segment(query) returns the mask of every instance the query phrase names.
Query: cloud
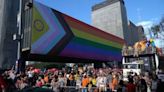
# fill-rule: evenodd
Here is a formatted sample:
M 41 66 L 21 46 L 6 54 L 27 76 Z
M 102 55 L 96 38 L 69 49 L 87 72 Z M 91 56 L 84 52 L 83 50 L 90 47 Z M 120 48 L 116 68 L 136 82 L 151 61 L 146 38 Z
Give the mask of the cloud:
M 156 23 L 159 22 L 160 18 L 156 17 L 157 18 L 153 18 L 150 20 Z
M 153 21 L 142 21 L 136 24 L 137 26 L 142 25 L 144 29 L 144 32 L 147 38 L 151 38 L 152 37 L 152 33 L 149 31 L 149 27 L 150 29 L 153 24 Z
M 142 25 L 144 27 L 144 31 L 147 38 L 149 39 L 153 37 L 153 33 L 149 30 L 148 29 L 156 23 L 156 20 L 157 22 L 159 18 L 152 18 L 151 21 L 142 21 L 136 24 L 137 26 Z M 155 44 L 157 47 L 161 47 L 161 40 L 159 39 L 154 39 L 155 43 Z
M 137 26 L 142 25 L 144 28 L 146 30 L 152 26 L 153 25 L 153 21 L 142 21 L 138 23 L 137 22 Z
M 136 12 L 137 11 L 138 20 L 141 21 L 142 19 L 141 12 L 141 8 L 137 8 Z

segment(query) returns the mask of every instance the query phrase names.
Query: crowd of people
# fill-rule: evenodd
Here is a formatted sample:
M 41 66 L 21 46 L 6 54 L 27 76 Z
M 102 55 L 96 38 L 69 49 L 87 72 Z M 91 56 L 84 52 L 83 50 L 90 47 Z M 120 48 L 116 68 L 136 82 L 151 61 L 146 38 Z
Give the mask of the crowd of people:
M 64 70 L 59 70 L 57 69 L 53 71 L 38 71 L 33 67 L 27 67 L 25 73 L 17 73 L 12 69 L 8 70 L 1 74 L 0 79 L 0 92 L 16 92 L 27 88 L 34 87 L 49 89 L 53 90 L 55 92 L 162 92 L 164 91 L 164 87 L 163 82 L 159 79 L 158 78 L 155 73 L 146 72 L 142 74 L 139 75 L 135 73 L 133 75 L 129 74 L 128 78 L 128 82 L 123 80 L 122 71 L 117 69 L 105 68 L 101 68 L 97 69 L 93 68 L 88 68 L 84 69 L 82 68 L 74 69 L 70 71 Z

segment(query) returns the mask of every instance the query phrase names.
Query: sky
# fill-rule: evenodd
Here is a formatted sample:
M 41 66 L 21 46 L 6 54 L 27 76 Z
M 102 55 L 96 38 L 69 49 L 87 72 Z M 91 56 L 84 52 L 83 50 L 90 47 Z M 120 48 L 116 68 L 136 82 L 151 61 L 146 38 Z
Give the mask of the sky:
M 128 19 L 135 23 L 137 25 L 139 23 L 145 22 L 147 23 L 151 21 L 151 22 L 155 22 L 155 23 L 159 21 L 162 15 L 164 15 L 164 0 L 123 0 L 125 1 L 125 5 L 127 12 Z M 44 4 L 62 12 L 73 17 L 82 21 L 88 24 L 91 24 L 91 7 L 96 4 L 101 2 L 105 0 L 36 0 Z
M 139 25 L 143 25 L 143 26 L 145 29 L 146 30 L 154 24 L 157 24 L 160 20 L 163 15 L 164 17 L 164 0 L 124 0 L 127 13 L 127 15 L 128 19 L 132 21 L 134 24 Z M 46 5 L 59 11 L 75 18 L 84 22 L 88 24 L 92 24 L 91 21 L 91 8 L 92 6 L 101 2 L 105 0 L 35 0 L 40 2 Z M 145 34 L 149 34 L 149 32 L 147 30 Z

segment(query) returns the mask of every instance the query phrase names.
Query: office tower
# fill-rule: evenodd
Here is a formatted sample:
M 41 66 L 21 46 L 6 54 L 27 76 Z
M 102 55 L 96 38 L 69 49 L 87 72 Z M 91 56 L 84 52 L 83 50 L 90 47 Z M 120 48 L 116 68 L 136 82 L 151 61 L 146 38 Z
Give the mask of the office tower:
M 1 0 L 0 7 L 0 16 L 1 14 L 0 19 L 0 68 L 11 68 L 15 63 L 17 56 L 17 41 L 14 41 L 13 38 L 13 34 L 17 33 L 18 28 L 17 25 L 17 15 L 19 8 L 19 0 Z
M 92 18 L 93 26 L 94 26 L 100 29 L 104 30 L 104 31 L 114 35 L 123 39 L 127 39 L 126 36 L 128 28 L 126 9 L 124 3 L 124 1 L 122 0 L 107 0 L 105 1 L 100 3 L 93 6 L 92 9 Z
M 138 27 L 139 40 L 147 39 L 146 38 L 146 37 L 144 33 L 144 29 L 143 26 L 140 25 L 136 27 Z

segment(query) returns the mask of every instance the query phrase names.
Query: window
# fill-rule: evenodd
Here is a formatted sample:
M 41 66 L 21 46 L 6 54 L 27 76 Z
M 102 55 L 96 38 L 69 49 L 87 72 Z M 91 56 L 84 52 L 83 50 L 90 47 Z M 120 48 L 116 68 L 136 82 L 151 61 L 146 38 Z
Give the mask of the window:
M 137 69 L 137 64 L 125 64 L 124 67 L 126 69 Z

